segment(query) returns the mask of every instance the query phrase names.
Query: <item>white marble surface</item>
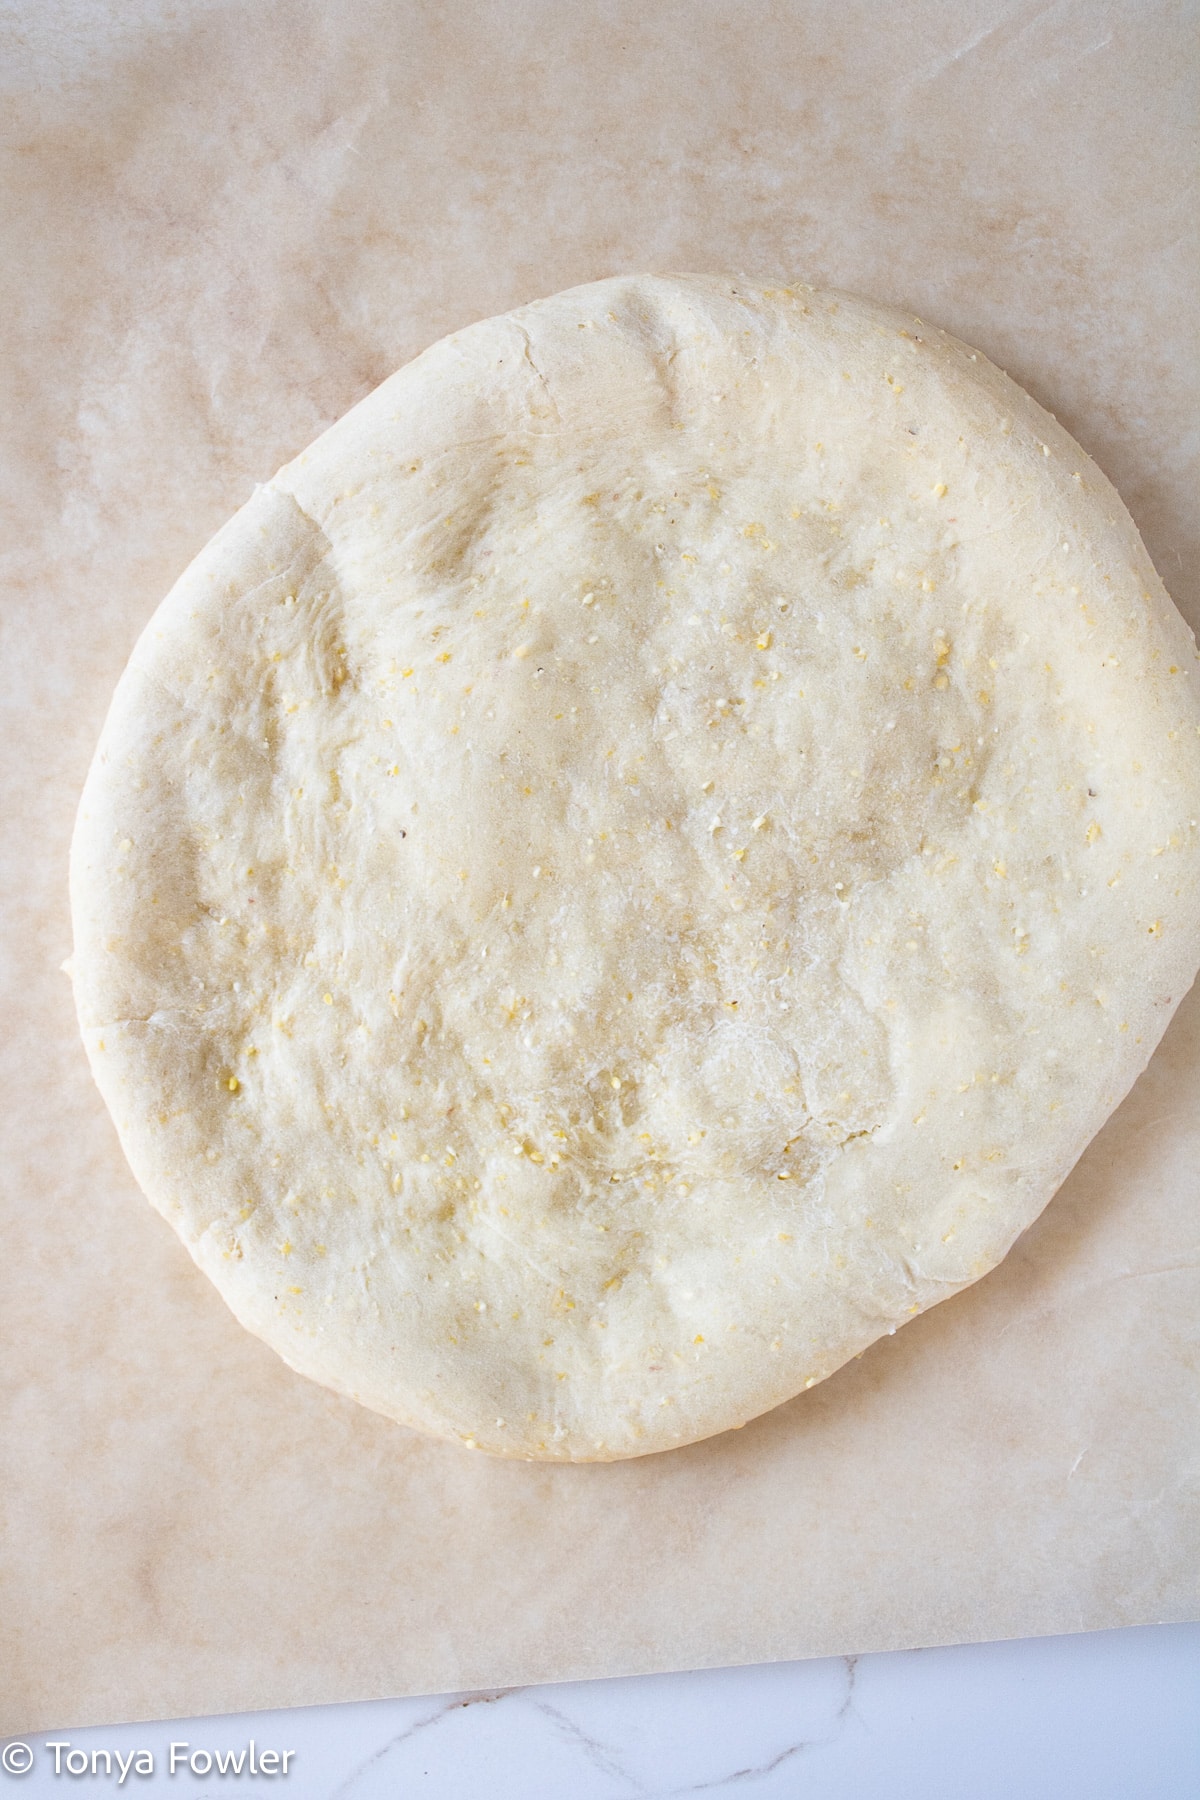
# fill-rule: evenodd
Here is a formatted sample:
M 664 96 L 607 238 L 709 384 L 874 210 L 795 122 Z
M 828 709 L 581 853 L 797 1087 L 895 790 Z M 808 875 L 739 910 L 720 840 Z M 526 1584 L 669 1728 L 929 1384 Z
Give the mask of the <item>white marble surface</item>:
M 282 1787 L 295 1800 L 556 1800 L 675 1800 L 684 1796 L 753 1796 L 755 1800 L 939 1800 L 1194 1800 L 1200 1793 L 1200 1625 L 1177 1625 L 1057 1638 L 472 1694 L 346 1705 L 165 1723 L 30 1734 L 30 1772 L 0 1779 L 0 1797 L 126 1790 L 204 1797 Z M 291 1751 L 287 1774 L 232 1777 L 192 1772 L 187 1757 L 244 1752 L 252 1737 L 259 1753 Z M 153 1757 L 153 1774 L 137 1773 L 136 1750 Z

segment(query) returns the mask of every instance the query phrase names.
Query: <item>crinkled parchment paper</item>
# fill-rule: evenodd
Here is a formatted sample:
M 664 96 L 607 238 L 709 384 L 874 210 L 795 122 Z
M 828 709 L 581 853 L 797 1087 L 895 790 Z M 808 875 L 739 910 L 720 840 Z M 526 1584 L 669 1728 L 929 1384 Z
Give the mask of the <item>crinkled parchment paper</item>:
M 1195 1616 L 1200 1585 L 1200 994 L 1185 1003 L 1145 1077 L 1002 1269 L 772 1415 L 710 1443 L 633 1463 L 568 1468 L 507 1465 L 417 1438 L 297 1378 L 239 1327 L 132 1184 L 78 1043 L 67 980 L 66 849 L 78 793 L 108 699 L 137 632 L 177 573 L 250 490 L 391 370 L 447 329 L 565 286 L 626 269 L 729 269 L 850 287 L 912 308 L 984 349 L 1057 413 L 1119 485 L 1173 594 L 1196 623 L 1197 218 L 1195 4 L 1153 0 L 872 4 L 870 0 L 286 0 L 10 1 L 0 14 L 4 111 L 0 225 L 3 562 L 3 1000 L 0 1035 L 4 1432 L 0 1731 L 1079 1629 Z

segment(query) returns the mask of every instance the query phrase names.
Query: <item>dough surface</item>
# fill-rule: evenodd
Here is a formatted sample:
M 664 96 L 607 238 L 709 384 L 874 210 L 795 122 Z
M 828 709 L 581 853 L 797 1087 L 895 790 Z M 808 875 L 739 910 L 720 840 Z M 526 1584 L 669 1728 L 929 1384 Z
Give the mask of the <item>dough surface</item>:
M 1110 484 L 1054 420 L 981 356 L 919 320 L 842 294 L 690 276 L 601 281 L 460 331 L 400 370 L 257 493 L 187 570 L 144 631 L 116 694 L 82 800 L 72 853 L 75 997 L 92 1066 L 137 1179 L 243 1322 L 300 1371 L 406 1424 L 500 1454 L 581 1461 L 659 1451 L 739 1424 L 814 1384 L 877 1338 L 990 1270 L 1044 1205 L 1145 1064 L 1200 962 L 1200 687 L 1195 648 Z

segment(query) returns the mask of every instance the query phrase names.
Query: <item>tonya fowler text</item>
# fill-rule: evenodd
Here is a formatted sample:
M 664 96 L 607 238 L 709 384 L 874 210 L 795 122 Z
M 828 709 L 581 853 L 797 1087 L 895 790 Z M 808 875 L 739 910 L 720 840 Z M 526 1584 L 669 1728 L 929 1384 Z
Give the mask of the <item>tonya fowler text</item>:
M 199 1779 L 214 1775 L 228 1779 L 287 1777 L 295 1750 L 260 1749 L 252 1738 L 240 1749 L 212 1749 L 192 1746 L 188 1741 L 171 1741 L 164 1761 L 166 1774 L 171 1777 L 191 1775 Z M 114 1776 L 119 1787 L 131 1774 L 140 1778 L 155 1774 L 157 1766 L 154 1752 L 148 1749 L 121 1751 L 73 1748 L 69 1740 L 49 1740 L 43 1748 L 51 1756 L 54 1776 Z

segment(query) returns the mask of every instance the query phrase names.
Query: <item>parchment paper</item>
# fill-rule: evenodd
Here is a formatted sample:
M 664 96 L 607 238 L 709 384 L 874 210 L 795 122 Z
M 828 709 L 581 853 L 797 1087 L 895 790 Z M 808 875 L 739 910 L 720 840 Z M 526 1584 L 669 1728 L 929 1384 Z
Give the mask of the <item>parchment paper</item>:
M 70 950 L 65 859 L 76 799 L 111 690 L 141 625 L 184 564 L 251 489 L 392 369 L 446 330 L 567 285 L 625 269 L 728 269 L 842 285 L 911 307 L 986 350 L 1059 415 L 1119 485 L 1181 607 L 1200 621 L 1196 560 L 1197 218 L 1195 4 L 682 0 L 256 0 L 249 4 L 27 0 L 4 13 L 0 377 L 8 418 L 3 474 L 3 1002 L 0 1053 L 5 1455 L 0 1731 L 1187 1619 L 1199 1601 L 1200 995 L 1185 1003 L 1150 1069 L 1046 1213 L 999 1271 L 773 1415 L 705 1445 L 620 1466 L 511 1466 L 419 1439 L 295 1377 L 237 1325 L 135 1188 L 87 1072 L 60 963 Z

